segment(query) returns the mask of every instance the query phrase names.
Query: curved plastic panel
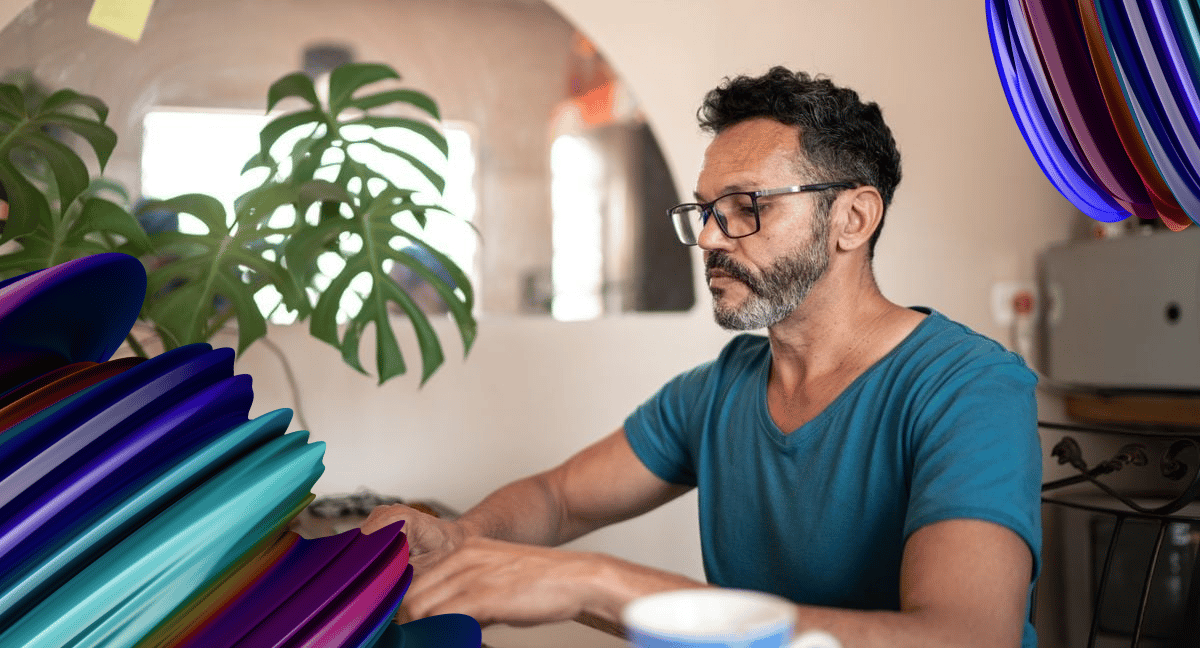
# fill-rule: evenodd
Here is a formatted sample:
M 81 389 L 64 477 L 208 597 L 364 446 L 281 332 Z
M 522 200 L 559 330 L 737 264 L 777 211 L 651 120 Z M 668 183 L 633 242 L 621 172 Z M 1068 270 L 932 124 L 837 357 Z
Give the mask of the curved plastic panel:
M 374 562 L 367 571 L 358 577 L 346 592 L 326 608 L 318 622 L 297 636 L 292 644 L 301 648 L 353 648 L 374 626 L 381 608 L 391 608 L 398 588 L 402 586 L 405 592 L 412 579 L 412 569 L 409 563 L 409 548 L 405 535 L 397 530 L 397 540 L 390 545 L 387 553 Z
M 0 521 L 0 583 L 10 571 L 18 571 L 32 559 L 50 552 L 86 521 L 100 516 L 114 504 L 112 500 L 128 494 L 177 462 L 200 445 L 245 422 L 253 398 L 250 376 L 240 374 L 198 392 L 91 457 L 78 469 L 44 490 L 25 508 Z
M 1006 0 L 988 0 L 988 22 L 994 57 L 1011 110 L 1030 149 L 1046 176 L 1060 193 L 1079 209 L 1094 219 L 1109 222 L 1118 221 L 1127 217 L 1128 213 L 1109 196 L 1107 191 L 1094 184 L 1089 172 L 1081 168 L 1054 126 L 1050 111 L 1057 111 L 1057 107 L 1044 105 L 1034 86 L 1029 54 L 1036 60 L 1037 52 L 1024 53 L 1014 34 L 1016 27 Z
M 0 288 L 0 348 L 38 349 L 52 352 L 72 362 L 107 360 L 121 344 L 135 321 L 144 300 L 147 281 L 145 271 L 140 261 L 131 256 L 118 253 L 102 253 L 74 260 L 25 276 Z
M 364 648 L 479 648 L 482 642 L 482 632 L 479 623 L 471 617 L 463 614 L 441 614 L 413 621 L 401 625 L 390 624 L 377 642 Z
M 78 363 L 68 366 L 82 368 L 59 377 L 17 398 L 0 409 L 0 431 L 6 430 L 68 397 L 143 362 L 144 358 L 130 357 L 111 360 L 101 363 Z M 51 375 L 60 373 L 56 370 Z
M 289 553 L 293 552 L 300 538 L 298 534 L 285 530 L 264 550 L 252 554 L 246 562 L 211 587 L 200 592 L 189 602 L 175 611 L 169 619 L 140 641 L 135 648 L 175 648 L 183 641 L 215 622 L 223 614 L 233 608 L 246 592 L 279 566 Z M 305 498 L 296 515 L 312 501 Z
M 1021 0 L 1024 12 L 1035 36 L 1040 57 L 1051 80 L 1057 103 L 1063 112 L 1075 141 L 1101 184 L 1122 207 L 1142 219 L 1157 219 L 1157 213 L 1135 168 L 1130 163 L 1109 115 L 1083 32 L 1074 0 Z
M 1182 76 L 1189 79 L 1200 79 L 1200 28 L 1197 23 L 1197 16 L 1189 0 L 1167 0 L 1166 4 L 1171 13 L 1173 30 L 1182 49 L 1184 63 L 1187 69 L 1188 73 Z
M 271 530 L 263 535 L 263 539 L 231 563 L 205 586 L 195 591 L 184 604 L 176 608 L 169 617 L 138 642 L 135 648 L 169 648 L 180 637 L 205 624 L 214 613 L 228 606 L 230 601 L 255 582 L 283 556 L 285 545 L 294 545 L 296 534 L 287 530 L 291 523 L 316 497 L 310 493 L 293 502 L 292 506 L 269 522 L 264 522 L 263 527 L 270 526 Z
M 58 354 L 50 351 L 31 349 L 2 349 L 0 353 L 0 393 L 5 393 L 45 374 L 69 364 L 69 360 Z
M 68 364 L 53 370 L 27 382 L 4 393 L 0 398 L 0 411 L 12 403 L 37 390 L 58 380 L 89 367 L 95 366 L 99 363 L 88 361 Z
M 365 621 L 357 622 L 359 627 L 350 640 L 340 643 L 341 648 L 362 648 L 376 642 L 386 629 L 387 625 L 391 624 L 403 598 L 411 584 L 413 576 L 413 568 L 409 564 L 399 580 L 386 595 L 382 597 L 378 605 L 364 617 Z
M 145 636 L 198 590 L 210 584 L 253 546 L 262 542 L 281 516 L 309 491 L 322 471 L 323 443 L 306 444 L 308 433 L 296 432 L 271 441 L 196 488 L 88 566 L 0 634 L 0 644 L 8 648 L 40 648 L 44 646 L 87 645 L 102 648 L 132 645 Z
M 259 625 L 281 605 L 308 584 L 310 580 L 346 551 L 356 536 L 349 532 L 333 536 L 311 540 L 299 539 L 291 550 L 257 582 L 231 603 L 229 607 L 211 618 L 205 627 L 175 644 L 175 648 L 206 648 L 210 646 L 232 646 Z
M 392 545 L 403 542 L 404 562 L 407 566 L 408 545 L 400 529 L 401 525 L 395 525 L 395 529 L 388 527 L 371 534 L 363 534 L 357 529 L 346 532 L 352 539 L 349 547 L 332 563 L 325 568 L 294 596 L 282 604 L 258 626 L 245 636 L 238 645 L 260 648 L 281 648 L 293 645 L 309 624 L 319 623 L 322 613 L 333 606 L 356 581 L 370 573 L 373 564 L 384 556 L 391 556 L 397 549 Z
M 123 501 L 87 528 L 69 539 L 68 543 L 30 567 L 20 579 L 7 583 L 0 581 L 0 628 L 19 614 L 23 613 L 89 563 L 177 499 L 240 457 L 284 434 L 291 420 L 291 410 L 281 409 L 261 416 L 233 429 L 211 442 Z
M 102 383 L 51 416 L 39 419 L 32 425 L 13 428 L 14 437 L 0 444 L 0 514 L 8 507 L 20 507 L 28 501 L 35 483 L 47 477 L 52 480 L 77 467 L 86 454 L 98 452 L 112 442 L 121 430 L 141 423 L 187 396 L 232 375 L 233 352 L 229 349 L 212 350 L 204 344 L 179 348 L 146 361 Z
M 1074 135 L 1063 116 L 1063 111 L 1047 76 L 1036 39 L 1022 7 L 1022 0 L 1005 0 L 1009 27 L 1009 44 L 1013 51 L 1014 62 L 1020 61 L 1024 64 L 1017 69 L 1022 80 L 1028 83 L 1028 87 L 1021 89 L 1031 106 L 1035 105 L 1045 124 L 1046 131 L 1042 137 L 1048 146 L 1054 146 L 1059 156 L 1079 174 L 1081 180 L 1100 196 L 1113 198 L 1112 193 L 1101 183 L 1086 157 L 1079 148 Z M 1129 211 L 1123 204 L 1114 208 Z
M 1189 147 L 1187 155 L 1193 171 L 1200 162 L 1200 148 L 1193 148 L 1200 139 L 1200 94 L 1187 63 L 1188 56 L 1182 43 L 1182 31 L 1188 29 L 1183 20 L 1176 17 L 1167 5 L 1171 0 L 1148 0 L 1142 12 L 1159 56 L 1163 73 L 1172 92 L 1161 95 L 1164 101 L 1171 100 L 1176 104 L 1186 124 L 1187 133 L 1185 142 Z
M 1160 175 L 1154 162 L 1143 141 L 1130 107 L 1126 102 L 1094 0 L 1077 0 L 1081 22 L 1100 86 L 1112 120 L 1129 159 L 1138 173 L 1162 221 L 1173 230 L 1183 229 L 1191 223 L 1190 219 L 1178 204 Z
M 1186 152 L 1178 136 L 1189 135 L 1186 124 L 1173 102 L 1164 102 L 1159 95 L 1160 90 L 1170 96 L 1170 89 L 1163 75 L 1139 9 L 1134 4 L 1133 11 L 1127 11 L 1120 0 L 1098 0 L 1096 6 L 1100 11 L 1101 23 L 1121 88 L 1142 138 L 1160 175 L 1170 190 L 1177 203 L 1194 222 L 1200 215 L 1200 184 L 1192 178 L 1193 171 L 1186 159 Z M 1177 124 L 1170 121 L 1171 108 L 1176 109 Z M 1157 75 L 1162 85 L 1156 86 L 1153 79 Z M 1178 133 L 1171 132 L 1176 125 L 1182 130 Z

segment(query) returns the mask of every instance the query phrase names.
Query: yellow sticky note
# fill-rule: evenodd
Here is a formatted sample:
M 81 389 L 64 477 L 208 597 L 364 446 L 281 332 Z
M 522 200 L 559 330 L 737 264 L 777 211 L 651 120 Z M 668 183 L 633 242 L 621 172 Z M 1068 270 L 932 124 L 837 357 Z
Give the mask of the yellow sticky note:
M 135 42 L 139 41 L 147 23 L 153 0 L 95 0 L 88 18 L 88 23 L 95 27 L 106 30 Z

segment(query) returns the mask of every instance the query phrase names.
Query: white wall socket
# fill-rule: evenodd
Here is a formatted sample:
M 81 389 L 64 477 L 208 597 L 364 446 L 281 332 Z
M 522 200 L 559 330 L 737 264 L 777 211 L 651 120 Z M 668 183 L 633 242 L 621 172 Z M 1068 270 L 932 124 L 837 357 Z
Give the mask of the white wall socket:
M 1016 296 L 1023 291 L 1028 292 L 1033 298 L 1033 309 L 1031 316 L 1035 319 L 1042 307 L 1042 297 L 1039 293 L 1036 281 L 1027 281 L 1009 280 L 995 282 L 992 286 L 991 302 L 993 318 L 998 326 L 1005 327 L 1009 326 L 1013 323 L 1015 316 L 1015 311 L 1013 303 Z

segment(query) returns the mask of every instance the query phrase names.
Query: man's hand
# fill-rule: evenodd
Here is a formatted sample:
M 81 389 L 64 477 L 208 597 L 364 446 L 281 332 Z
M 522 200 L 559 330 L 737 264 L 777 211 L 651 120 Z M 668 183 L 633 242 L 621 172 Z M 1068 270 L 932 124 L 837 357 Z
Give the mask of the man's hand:
M 523 626 L 573 619 L 583 611 L 591 592 L 591 577 L 598 568 L 595 555 L 512 543 L 472 536 L 465 539 L 460 547 L 424 573 L 415 570 L 414 580 L 404 599 L 404 613 L 413 619 L 446 613 L 468 614 L 484 626 L 494 623 Z
M 362 533 L 370 533 L 401 520 L 406 521 L 403 530 L 408 539 L 410 554 L 410 563 L 414 569 L 414 574 L 419 574 L 433 567 L 462 545 L 468 534 L 462 527 L 455 522 L 438 518 L 404 505 L 396 504 L 375 507 L 361 526 Z

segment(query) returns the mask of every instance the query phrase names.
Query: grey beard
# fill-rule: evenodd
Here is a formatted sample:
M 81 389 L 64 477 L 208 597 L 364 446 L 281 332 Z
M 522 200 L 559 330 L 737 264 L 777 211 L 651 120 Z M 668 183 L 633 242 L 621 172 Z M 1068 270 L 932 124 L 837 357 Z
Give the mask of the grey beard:
M 719 300 L 721 289 L 712 289 L 714 317 L 718 325 L 729 330 L 753 330 L 773 326 L 791 314 L 804 300 L 814 284 L 826 272 L 829 262 L 827 246 L 828 234 L 824 227 L 816 230 L 810 244 L 781 259 L 757 276 L 730 258 L 723 252 L 715 252 L 706 259 L 707 269 L 720 269 L 747 285 L 750 294 L 740 308 L 723 307 Z

